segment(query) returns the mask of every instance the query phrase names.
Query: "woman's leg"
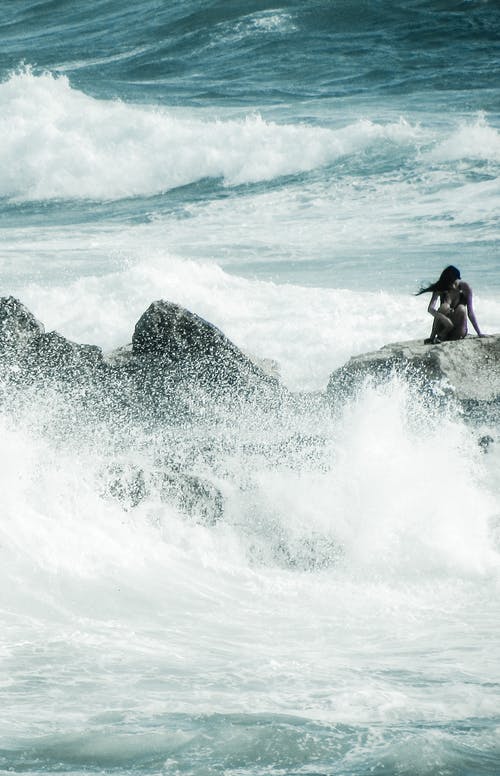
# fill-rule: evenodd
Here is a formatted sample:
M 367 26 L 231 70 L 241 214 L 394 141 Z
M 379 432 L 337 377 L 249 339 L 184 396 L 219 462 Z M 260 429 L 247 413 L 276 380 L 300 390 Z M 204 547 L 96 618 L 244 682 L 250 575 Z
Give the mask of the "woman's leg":
M 430 337 L 432 343 L 437 336 L 441 340 L 449 339 L 450 334 L 454 328 L 454 324 L 451 318 L 449 317 L 450 311 L 449 305 L 441 305 L 435 315 Z
M 452 315 L 453 328 L 449 333 L 447 337 L 448 340 L 457 340 L 463 338 L 467 335 L 467 309 L 465 305 L 458 305 L 453 312 Z

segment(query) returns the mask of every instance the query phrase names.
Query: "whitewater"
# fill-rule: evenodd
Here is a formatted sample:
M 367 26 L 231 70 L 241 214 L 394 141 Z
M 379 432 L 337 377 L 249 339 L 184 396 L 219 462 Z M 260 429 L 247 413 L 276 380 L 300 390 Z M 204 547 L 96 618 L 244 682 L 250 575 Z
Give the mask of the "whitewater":
M 395 775 L 494 776 L 500 771 L 500 435 L 497 412 L 471 415 L 454 400 L 431 401 L 400 375 L 383 385 L 371 382 L 333 406 L 323 399 L 330 374 L 353 356 L 393 342 L 428 337 L 427 299 L 414 293 L 453 262 L 473 288 L 477 318 L 484 333 L 500 333 L 499 291 L 500 119 L 496 41 L 500 16 L 494 2 L 418 0 L 286 3 L 120 3 L 19 2 L 0 8 L 0 265 L 3 295 L 18 297 L 51 332 L 110 351 L 130 342 L 136 321 L 153 300 L 163 298 L 184 306 L 219 327 L 244 352 L 275 363 L 285 387 L 301 398 L 300 411 L 226 410 L 203 421 L 124 422 L 112 409 L 94 423 L 49 387 L 6 395 L 0 373 L 0 773 L 271 776 Z M 210 481 L 223 499 L 223 516 L 214 524 L 197 518 L 153 487 L 139 503 L 110 488 L 111 474 L 162 469 Z M 486 434 L 493 440 L 486 452 L 477 442 Z

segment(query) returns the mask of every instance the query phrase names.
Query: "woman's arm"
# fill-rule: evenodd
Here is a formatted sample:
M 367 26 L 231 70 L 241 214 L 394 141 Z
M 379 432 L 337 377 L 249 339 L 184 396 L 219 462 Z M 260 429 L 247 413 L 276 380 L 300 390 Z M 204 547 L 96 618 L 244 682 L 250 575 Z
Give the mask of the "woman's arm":
M 428 313 L 429 313 L 434 317 L 436 317 L 438 313 L 436 309 L 436 305 L 439 298 L 439 292 L 434 291 L 432 295 L 430 302 L 428 306 Z
M 467 312 L 468 318 L 472 325 L 478 337 L 482 337 L 485 336 L 480 330 L 474 311 L 473 306 L 473 295 L 471 287 L 467 283 L 463 282 L 461 284 L 461 290 L 464 295 L 466 300 Z

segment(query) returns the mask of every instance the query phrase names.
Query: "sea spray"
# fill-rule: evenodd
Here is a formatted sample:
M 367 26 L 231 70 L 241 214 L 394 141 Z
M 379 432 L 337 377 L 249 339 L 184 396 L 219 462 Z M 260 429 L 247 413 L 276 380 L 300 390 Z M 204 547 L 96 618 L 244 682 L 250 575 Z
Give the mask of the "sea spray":
M 3 637 L 14 641 L 27 633 L 32 644 L 11 654 L 11 688 L 5 700 L 13 712 L 4 755 L 11 762 L 65 763 L 67 768 L 117 766 L 132 755 L 120 742 L 132 735 L 138 746 L 133 755 L 144 770 L 170 758 L 179 764 L 201 757 L 199 737 L 205 738 L 205 758 L 244 763 L 247 740 L 249 758 L 271 736 L 274 760 L 286 763 L 291 739 L 308 741 L 304 757 L 363 758 L 374 749 L 390 759 L 407 738 L 404 729 L 412 721 L 428 725 L 470 714 L 491 713 L 496 702 L 494 690 L 483 685 L 484 658 L 491 645 L 487 625 L 500 565 L 487 528 L 494 504 L 482 487 L 484 457 L 453 407 L 440 412 L 398 379 L 384 388 L 366 387 L 334 416 L 318 408 L 265 425 L 244 417 L 203 432 L 204 455 L 197 428 L 156 429 L 154 434 L 102 426 L 93 440 L 84 428 L 61 435 L 56 414 L 43 425 L 43 402 L 17 413 L 17 428 L 3 418 L 2 475 L 10 478 L 10 496 L 2 528 L 3 608 L 16 613 Z M 148 469 L 161 457 L 165 467 L 173 453 L 193 472 L 213 477 L 224 495 L 224 519 L 212 528 L 196 524 L 153 492 L 134 508 L 103 490 L 107 467 L 117 459 Z M 37 719 L 66 733 L 38 738 L 16 699 L 15 687 L 35 688 L 42 655 L 47 678 L 44 707 Z M 476 651 L 464 675 L 448 677 L 446 641 L 451 642 L 474 610 Z M 236 736 L 231 754 L 219 737 L 220 714 Z M 446 708 L 429 701 L 429 683 L 439 677 Z M 453 483 L 454 508 L 443 502 L 443 478 Z M 414 681 L 401 683 L 408 652 L 412 658 Z M 450 743 L 444 734 L 435 745 L 443 758 Z M 383 722 L 386 731 L 376 744 L 374 725 Z M 494 741 L 483 734 L 483 746 L 490 751 Z M 91 678 L 86 675 L 89 665 L 100 665 Z M 260 722 L 244 711 L 258 708 Z M 447 438 L 446 457 L 441 456 L 443 433 Z M 303 681 L 313 666 L 315 680 Z M 23 472 L 12 481 L 11 470 Z
M 8 487 L 10 524 L 23 533 L 12 539 L 19 553 L 27 536 L 26 520 L 16 521 L 16 502 L 27 502 L 35 538 L 28 543 L 41 557 L 48 542 L 47 559 L 66 562 L 61 550 L 51 550 L 52 533 L 46 526 L 54 521 L 74 542 L 73 553 L 85 546 L 84 535 L 93 544 L 89 531 L 95 528 L 97 538 L 108 524 L 114 536 L 108 558 L 121 538 L 115 524 L 122 509 L 125 522 L 137 523 L 137 513 L 152 514 L 157 506 L 196 526 L 168 488 L 161 496 L 162 481 L 153 472 L 180 473 L 212 482 L 222 494 L 221 521 L 253 552 L 256 547 L 265 564 L 325 566 L 370 569 L 389 575 L 432 573 L 480 573 L 496 566 L 497 559 L 488 530 L 488 520 L 497 511 L 483 486 L 485 456 L 457 407 L 419 395 L 399 377 L 391 382 L 364 388 L 332 414 L 327 402 L 290 404 L 284 412 L 264 410 L 251 402 L 246 410 L 242 404 L 234 417 L 230 408 L 202 421 L 182 418 L 140 425 L 139 417 L 117 428 L 112 403 L 96 420 L 83 409 L 68 415 L 65 396 L 50 389 L 45 396 L 29 390 L 26 404 L 14 401 L 4 404 L 5 478 L 11 478 L 11 468 L 23 464 L 15 493 Z M 149 486 L 135 498 L 127 497 L 127 479 L 135 473 L 147 473 Z M 443 506 L 442 481 L 454 481 L 454 492 L 461 509 L 451 511 Z M 445 456 L 440 443 L 443 433 L 448 441 Z M 112 486 L 123 476 L 123 489 Z M 105 547 L 96 539 L 94 551 Z M 92 522 L 82 516 L 90 511 Z

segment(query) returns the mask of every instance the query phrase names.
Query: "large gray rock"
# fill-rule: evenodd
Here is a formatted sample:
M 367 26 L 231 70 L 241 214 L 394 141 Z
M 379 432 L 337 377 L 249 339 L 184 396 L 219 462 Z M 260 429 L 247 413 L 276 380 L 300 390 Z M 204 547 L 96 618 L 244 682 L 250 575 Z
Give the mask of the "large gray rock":
M 154 372 L 155 363 L 163 372 L 167 371 L 185 381 L 220 390 L 230 389 L 238 393 L 254 393 L 281 387 L 279 381 L 258 363 L 247 356 L 216 327 L 199 316 L 180 306 L 171 302 L 160 300 L 152 303 L 136 324 L 132 340 L 132 355 L 136 363 L 141 362 L 149 372 Z
M 328 392 L 331 397 L 344 396 L 349 393 L 369 375 L 378 380 L 385 380 L 396 371 L 418 381 L 423 386 L 440 384 L 458 399 L 464 401 L 489 402 L 500 399 L 500 334 L 482 338 L 470 336 L 462 340 L 445 342 L 433 345 L 425 345 L 421 340 L 389 344 L 377 351 L 352 357 L 346 364 L 331 375 L 328 386 Z
M 136 324 L 132 340 L 133 352 L 137 355 L 151 354 L 164 357 L 174 363 L 182 362 L 187 358 L 199 358 L 215 355 L 228 347 L 228 341 L 219 329 L 195 314 L 176 304 L 163 300 L 159 300 L 152 303 Z
M 46 333 L 43 326 L 20 301 L 11 296 L 0 298 L 0 376 L 11 382 L 32 384 L 37 381 L 58 380 L 66 383 L 87 381 L 101 374 L 105 366 L 102 352 L 98 347 L 74 343 L 56 332 Z
M 199 417 L 209 418 L 231 406 L 241 406 L 251 400 L 252 407 L 258 404 L 267 410 L 278 408 L 288 393 L 274 374 L 262 364 L 247 356 L 216 327 L 193 313 L 171 302 L 159 301 L 152 303 L 137 323 L 131 345 L 120 348 L 105 357 L 99 347 L 72 342 L 56 332 L 46 333 L 43 327 L 21 303 L 12 297 L 0 299 L 0 386 L 4 397 L 11 395 L 13 387 L 49 386 L 70 399 L 74 396 L 80 405 L 84 397 L 87 410 L 93 409 L 100 417 L 108 414 L 138 420 L 149 419 L 153 422 L 160 418 L 182 421 Z

